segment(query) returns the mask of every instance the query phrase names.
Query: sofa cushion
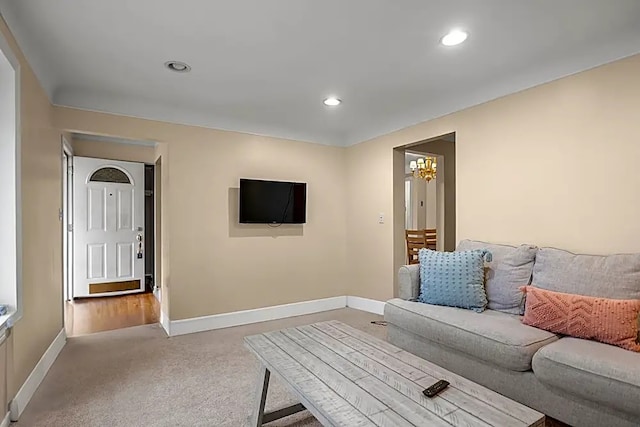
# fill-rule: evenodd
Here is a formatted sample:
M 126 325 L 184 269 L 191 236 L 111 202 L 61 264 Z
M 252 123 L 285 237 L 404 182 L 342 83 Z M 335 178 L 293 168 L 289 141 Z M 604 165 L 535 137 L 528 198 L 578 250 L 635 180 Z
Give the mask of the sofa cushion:
M 426 339 L 459 351 L 486 362 L 514 371 L 526 371 L 531 369 L 531 361 L 534 354 L 539 348 L 558 339 L 556 335 L 549 332 L 522 324 L 519 316 L 491 310 L 480 313 L 457 308 L 433 305 L 396 299 L 391 299 L 385 305 L 385 320 L 394 325 Z
M 480 312 L 484 310 L 487 304 L 487 300 L 484 285 L 484 256 L 491 257 L 487 250 L 476 250 L 460 252 L 440 252 L 424 248 L 419 250 L 420 272 L 420 291 L 419 302 L 470 309 Z
M 636 416 L 640 415 L 640 354 L 602 343 L 575 338 L 566 337 L 544 347 L 535 354 L 533 361 L 533 370 L 538 380 L 545 384 L 589 401 L 612 407 Z
M 631 351 L 640 352 L 640 345 L 637 341 L 638 335 L 638 320 L 640 312 L 640 300 L 626 300 L 602 298 L 557 292 L 541 289 L 531 286 L 522 287 L 527 297 L 525 313 L 523 319 L 524 324 L 543 329 L 556 333 L 584 339 L 592 339 L 617 346 Z
M 538 247 L 531 245 L 510 246 L 463 239 L 455 250 L 460 251 L 486 249 L 492 253 L 492 261 L 485 263 L 485 285 L 488 302 L 488 308 L 513 314 L 522 314 L 524 308 L 523 295 L 519 288 L 530 283 L 535 259 Z
M 588 255 L 578 255 L 562 250 L 551 248 L 542 248 L 538 250 L 533 271 L 532 285 L 541 288 L 553 291 L 597 297 L 617 299 L 640 299 L 640 254 L 619 254 L 606 256 Z

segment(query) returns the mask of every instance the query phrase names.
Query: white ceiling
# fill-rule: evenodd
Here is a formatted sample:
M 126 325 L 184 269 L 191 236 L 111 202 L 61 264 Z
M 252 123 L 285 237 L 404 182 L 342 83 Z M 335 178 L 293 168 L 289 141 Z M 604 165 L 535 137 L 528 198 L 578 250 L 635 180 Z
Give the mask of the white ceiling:
M 336 145 L 348 145 L 616 59 L 640 52 L 640 0 L 547 0 L 525 1 L 501 0 L 180 0 L 0 0 L 0 9 L 39 78 L 55 104 L 128 115 Z M 438 41 L 452 26 L 467 29 L 471 37 L 461 46 L 446 49 Z M 170 72 L 162 66 L 168 60 L 185 61 L 194 68 L 188 75 Z M 345 101 L 339 108 L 326 108 L 321 102 L 327 95 L 336 95 Z

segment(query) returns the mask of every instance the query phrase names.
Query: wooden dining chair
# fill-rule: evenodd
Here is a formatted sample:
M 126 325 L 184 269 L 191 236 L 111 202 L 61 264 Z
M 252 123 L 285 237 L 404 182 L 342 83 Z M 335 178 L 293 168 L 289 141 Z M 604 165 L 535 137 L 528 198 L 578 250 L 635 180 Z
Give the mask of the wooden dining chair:
M 421 248 L 426 247 L 426 237 L 425 230 L 405 230 L 407 248 L 408 264 L 415 264 L 419 263 L 418 253 Z
M 408 264 L 419 264 L 418 254 L 420 249 L 425 248 L 436 250 L 436 229 L 422 229 L 420 230 L 405 230 L 407 248 Z
M 436 250 L 437 237 L 436 233 L 436 229 L 425 229 L 425 239 L 426 243 L 425 247 L 429 249 Z

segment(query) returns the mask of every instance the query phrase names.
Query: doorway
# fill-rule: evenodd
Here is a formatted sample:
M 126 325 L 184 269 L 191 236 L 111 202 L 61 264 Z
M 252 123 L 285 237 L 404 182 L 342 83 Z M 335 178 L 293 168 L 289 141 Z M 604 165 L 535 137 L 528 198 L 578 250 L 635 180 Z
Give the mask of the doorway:
M 456 213 L 455 132 L 408 144 L 394 149 L 393 174 L 394 183 L 393 187 L 394 219 L 394 271 L 408 262 L 406 238 L 406 230 L 435 230 L 436 238 L 436 250 L 445 251 L 453 251 L 457 243 L 456 234 Z M 425 162 L 428 157 L 437 164 L 435 176 L 425 174 L 421 177 L 411 169 L 412 162 L 420 163 L 420 159 Z
M 405 150 L 405 229 L 410 230 L 432 230 L 436 238 L 436 249 L 442 251 L 444 247 L 445 230 L 444 223 L 444 157 L 437 154 L 415 150 Z M 426 162 L 432 164 L 433 169 L 437 172 L 435 176 L 426 178 L 419 176 L 417 167 Z
M 64 236 L 64 314 L 67 337 L 158 322 L 160 315 L 160 303 L 152 292 L 154 285 L 156 220 L 154 201 L 155 169 L 154 164 L 155 150 L 154 146 L 132 147 L 135 143 L 109 141 L 102 137 L 91 141 L 91 136 L 74 134 L 67 150 L 63 149 L 63 206 L 61 214 Z M 119 157 L 127 160 L 115 160 Z

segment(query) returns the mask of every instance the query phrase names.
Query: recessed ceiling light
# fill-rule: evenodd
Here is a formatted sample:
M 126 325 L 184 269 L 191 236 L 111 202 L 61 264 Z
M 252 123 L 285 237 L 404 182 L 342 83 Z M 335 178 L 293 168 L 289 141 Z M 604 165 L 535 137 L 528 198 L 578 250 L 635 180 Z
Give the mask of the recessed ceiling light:
M 164 64 L 166 68 L 167 68 L 172 71 L 181 73 L 185 73 L 191 71 L 191 67 L 187 64 L 183 62 L 179 61 L 169 61 Z
M 338 98 L 334 97 L 327 97 L 329 98 L 324 99 L 323 103 L 327 106 L 336 106 L 340 105 L 342 101 Z
M 464 31 L 460 30 L 452 30 L 441 39 L 441 43 L 446 46 L 454 46 L 460 44 L 465 41 L 468 37 L 468 33 Z

